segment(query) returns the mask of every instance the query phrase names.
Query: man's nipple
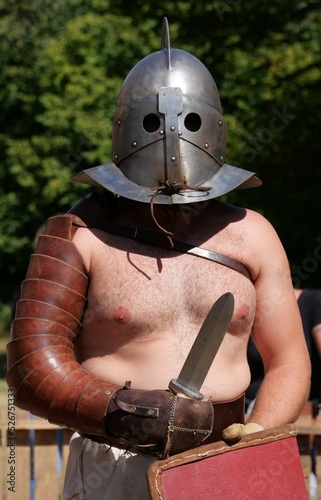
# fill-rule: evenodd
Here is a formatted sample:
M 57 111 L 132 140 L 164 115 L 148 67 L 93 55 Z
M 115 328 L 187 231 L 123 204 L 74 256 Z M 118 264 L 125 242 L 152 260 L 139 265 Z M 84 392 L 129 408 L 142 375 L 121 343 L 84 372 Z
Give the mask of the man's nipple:
M 247 319 L 249 314 L 249 307 L 247 304 L 243 304 L 237 309 L 236 314 L 236 318 L 239 320 L 243 321 Z
M 128 324 L 131 322 L 132 318 L 130 311 L 125 307 L 119 306 L 121 307 L 116 308 L 112 313 L 112 318 L 116 323 L 123 324 Z

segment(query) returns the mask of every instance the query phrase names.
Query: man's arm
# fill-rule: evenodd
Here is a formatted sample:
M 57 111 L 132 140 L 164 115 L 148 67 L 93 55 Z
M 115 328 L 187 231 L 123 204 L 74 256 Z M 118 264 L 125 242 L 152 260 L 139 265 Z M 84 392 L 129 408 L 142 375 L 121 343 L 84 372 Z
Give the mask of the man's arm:
M 74 233 L 78 228 L 73 226 L 71 217 L 57 216 L 48 220 L 46 230 L 39 238 L 34 254 L 30 260 L 26 278 L 22 284 L 20 299 L 17 304 L 15 317 L 11 330 L 11 340 L 7 346 L 7 369 L 6 380 L 9 387 L 14 388 L 17 406 L 59 425 L 65 425 L 70 428 L 105 436 L 105 415 L 110 401 L 116 391 L 122 388 L 93 376 L 81 367 L 75 358 L 73 344 L 81 329 L 81 321 L 86 302 L 88 279 L 81 257 L 72 240 Z
M 256 315 L 253 327 L 253 337 L 262 357 L 265 369 L 265 376 L 259 391 L 253 411 L 249 418 L 249 422 L 256 422 L 264 428 L 269 428 L 295 421 L 299 415 L 308 397 L 310 382 L 310 362 L 302 327 L 301 319 L 296 299 L 293 290 L 288 262 L 285 252 L 274 230 L 266 220 L 260 217 L 258 222 L 253 224 L 255 228 L 257 253 L 260 257 L 259 270 L 255 285 L 257 293 L 257 302 Z
M 245 229 L 249 240 L 253 242 L 252 253 L 252 274 L 255 278 L 254 283 L 257 294 L 256 313 L 252 332 L 254 340 L 263 360 L 265 372 L 265 376 L 259 390 L 253 410 L 245 426 L 238 424 L 234 424 L 223 431 L 223 438 L 227 440 L 236 441 L 246 434 L 267 428 L 271 428 L 295 421 L 298 417 L 308 398 L 311 372 L 310 361 L 302 326 L 301 318 L 293 289 L 288 261 L 283 247 L 275 231 L 268 221 L 255 212 L 248 211 L 247 224 Z

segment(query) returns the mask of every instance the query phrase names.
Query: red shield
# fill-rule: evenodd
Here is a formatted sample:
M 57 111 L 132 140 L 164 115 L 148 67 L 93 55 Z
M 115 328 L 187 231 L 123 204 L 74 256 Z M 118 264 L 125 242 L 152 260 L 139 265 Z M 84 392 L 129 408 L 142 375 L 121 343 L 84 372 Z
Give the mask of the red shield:
M 196 448 L 153 463 L 148 470 L 147 475 L 149 489 L 152 500 L 199 500 L 273 500 L 277 499 L 288 500 L 304 500 L 308 498 L 300 458 L 296 437 L 296 430 L 293 424 L 287 425 L 247 435 L 238 444 L 228 445 L 222 441 Z

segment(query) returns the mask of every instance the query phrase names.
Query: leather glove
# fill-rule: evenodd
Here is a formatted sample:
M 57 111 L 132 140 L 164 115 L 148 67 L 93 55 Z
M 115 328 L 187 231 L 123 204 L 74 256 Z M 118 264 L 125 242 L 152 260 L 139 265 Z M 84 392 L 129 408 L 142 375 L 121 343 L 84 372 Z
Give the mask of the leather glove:
M 209 401 L 191 399 L 178 395 L 174 395 L 170 390 L 142 390 L 126 388 L 118 391 L 109 404 L 106 417 L 106 427 L 109 434 L 124 443 L 131 443 L 139 447 L 149 447 L 163 458 L 197 446 L 211 434 L 213 428 L 214 418 L 213 404 Z
M 224 441 L 231 442 L 236 442 L 240 440 L 244 435 L 264 430 L 262 426 L 253 422 L 245 424 L 235 423 L 229 426 L 223 430 L 222 435 Z

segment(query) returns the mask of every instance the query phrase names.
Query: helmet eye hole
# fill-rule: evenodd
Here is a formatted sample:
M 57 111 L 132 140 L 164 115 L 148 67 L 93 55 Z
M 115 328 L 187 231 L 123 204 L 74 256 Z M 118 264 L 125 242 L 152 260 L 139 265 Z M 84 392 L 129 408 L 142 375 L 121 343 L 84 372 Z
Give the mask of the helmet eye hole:
M 194 113 L 190 113 L 185 117 L 184 124 L 186 128 L 186 129 L 192 132 L 197 132 L 201 127 L 202 122 L 201 118 L 198 114 Z
M 160 121 L 159 117 L 155 114 L 149 114 L 145 116 L 143 120 L 143 126 L 145 130 L 149 133 L 150 133 L 154 132 L 158 130 L 160 126 Z

